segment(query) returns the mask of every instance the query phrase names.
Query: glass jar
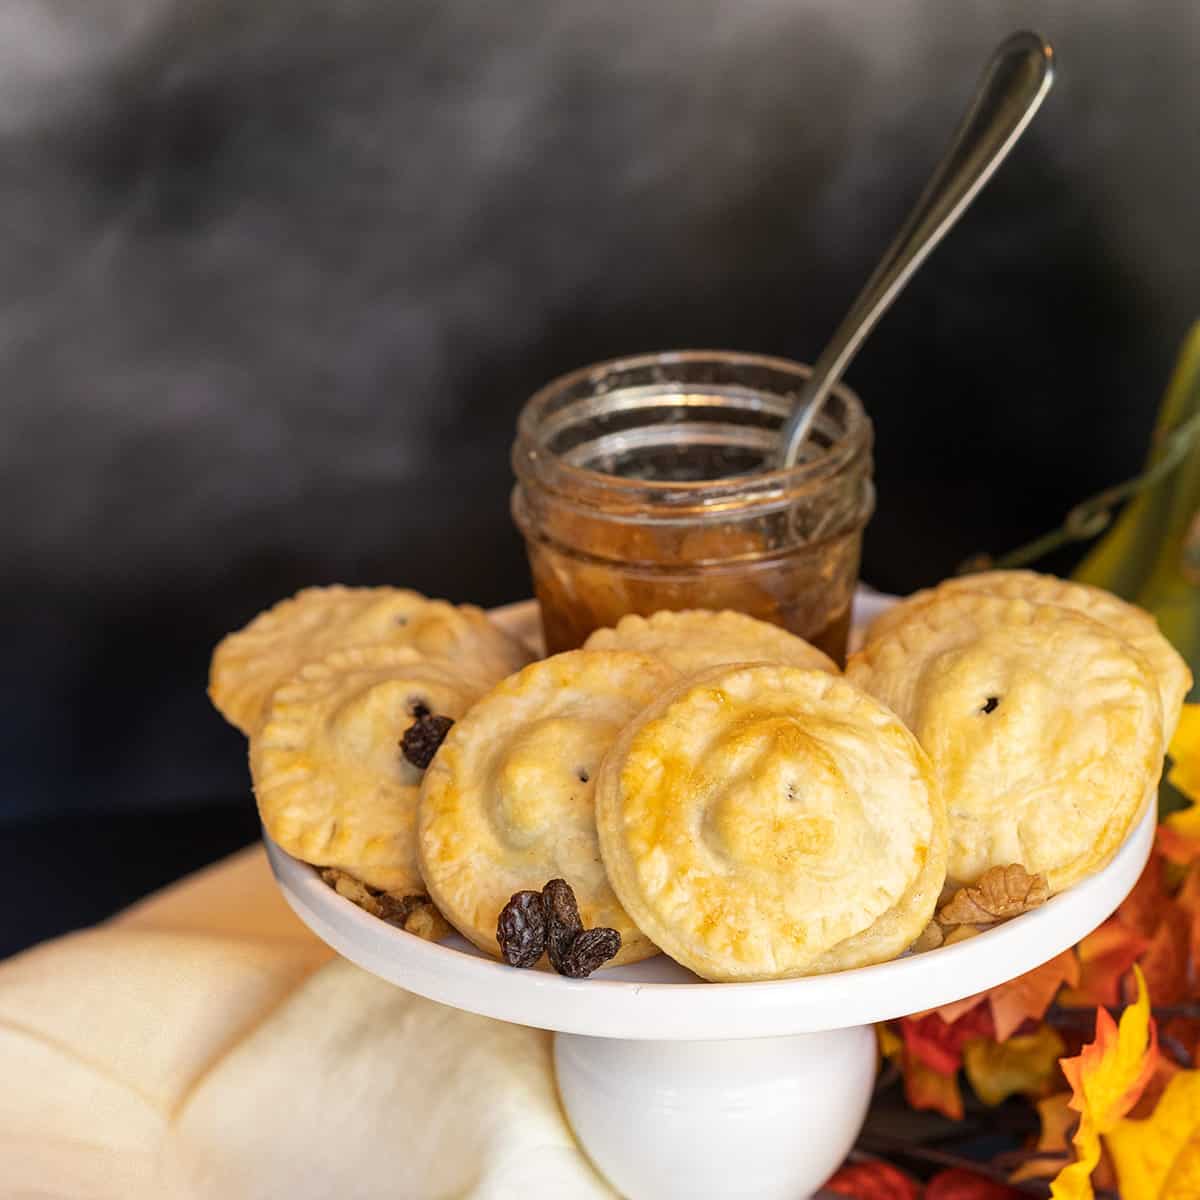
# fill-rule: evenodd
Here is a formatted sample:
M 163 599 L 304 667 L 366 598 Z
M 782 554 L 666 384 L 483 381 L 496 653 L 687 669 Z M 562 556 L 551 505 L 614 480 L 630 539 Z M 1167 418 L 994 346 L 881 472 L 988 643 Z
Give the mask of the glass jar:
M 512 459 L 517 479 L 512 501 L 514 519 L 524 536 L 549 653 L 578 647 L 594 629 L 615 624 L 625 614 L 696 608 L 733 609 L 787 628 L 817 645 L 840 662 L 844 659 L 864 527 L 874 508 L 871 424 L 855 394 L 841 385 L 829 396 L 800 462 L 782 471 L 771 464 L 779 430 L 811 369 L 795 362 L 758 355 L 702 351 L 645 355 L 586 367 L 551 382 L 530 399 L 520 415 Z

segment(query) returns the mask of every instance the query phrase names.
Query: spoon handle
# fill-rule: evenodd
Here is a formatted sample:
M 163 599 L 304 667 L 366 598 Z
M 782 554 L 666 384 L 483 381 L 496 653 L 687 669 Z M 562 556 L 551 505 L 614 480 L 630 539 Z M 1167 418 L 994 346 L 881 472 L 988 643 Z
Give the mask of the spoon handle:
M 1007 155 L 1036 112 L 1053 82 L 1054 58 L 1052 47 L 1036 33 L 1019 32 L 1006 39 L 993 55 L 951 143 L 904 224 L 817 361 L 780 435 L 780 466 L 792 466 L 826 398 L 872 329 L 931 251 L 948 232 Z

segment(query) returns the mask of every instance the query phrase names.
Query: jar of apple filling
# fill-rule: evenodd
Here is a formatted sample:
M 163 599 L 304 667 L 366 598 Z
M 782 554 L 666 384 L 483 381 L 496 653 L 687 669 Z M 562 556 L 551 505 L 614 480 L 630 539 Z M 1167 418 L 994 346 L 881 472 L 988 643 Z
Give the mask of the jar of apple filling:
M 528 401 L 520 416 L 512 457 L 517 479 L 512 502 L 514 518 L 524 536 L 548 652 L 577 648 L 594 629 L 615 624 L 624 614 L 700 608 L 736 610 L 796 632 L 841 662 L 845 655 L 863 529 L 874 508 L 871 424 L 854 392 L 840 385 L 831 393 L 796 466 L 778 470 L 773 461 L 778 433 L 810 368 L 787 360 L 746 354 L 702 351 L 645 355 L 586 367 L 551 382 Z

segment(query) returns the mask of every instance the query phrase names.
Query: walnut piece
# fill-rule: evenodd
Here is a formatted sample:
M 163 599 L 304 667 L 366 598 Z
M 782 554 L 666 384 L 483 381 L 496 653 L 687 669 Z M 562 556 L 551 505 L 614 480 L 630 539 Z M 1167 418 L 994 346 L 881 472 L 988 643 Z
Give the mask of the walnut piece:
M 977 936 L 983 929 L 976 925 L 971 924 L 952 927 L 944 938 L 943 946 L 950 946 Z
M 913 953 L 922 953 L 939 947 L 945 943 L 945 932 L 936 920 L 931 920 L 910 948 Z
M 321 878 L 339 894 L 372 915 L 425 940 L 437 941 L 449 933 L 449 926 L 429 897 L 423 894 L 402 895 L 381 891 L 364 884 L 348 874 L 335 868 L 321 868 Z
M 1019 863 L 1006 866 L 995 866 L 986 871 L 975 884 L 958 889 L 951 898 L 936 914 L 936 922 L 944 927 L 991 923 L 1013 917 L 1042 905 L 1049 897 L 1045 878 L 1039 874 L 1030 874 Z

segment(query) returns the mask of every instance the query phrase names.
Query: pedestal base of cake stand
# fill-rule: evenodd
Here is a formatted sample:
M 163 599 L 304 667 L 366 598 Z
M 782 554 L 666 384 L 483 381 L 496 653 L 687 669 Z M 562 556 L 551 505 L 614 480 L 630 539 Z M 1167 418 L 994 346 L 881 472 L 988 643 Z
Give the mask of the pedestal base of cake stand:
M 741 1041 L 627 1041 L 559 1033 L 555 1037 L 555 1060 L 560 1094 L 573 1131 L 601 1174 L 628 1200 L 695 1200 L 699 1197 L 798 1200 L 815 1192 L 840 1164 L 856 1139 L 869 1105 L 877 1064 L 873 1027 L 861 1026 L 829 1032 Z

